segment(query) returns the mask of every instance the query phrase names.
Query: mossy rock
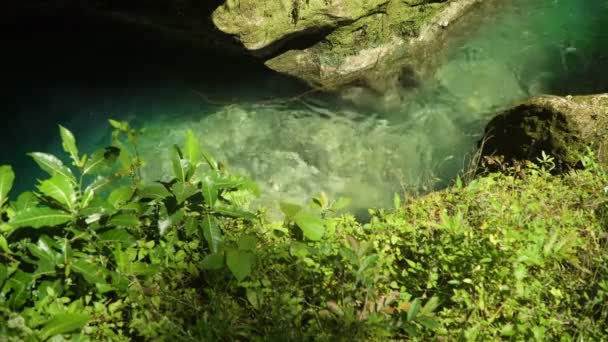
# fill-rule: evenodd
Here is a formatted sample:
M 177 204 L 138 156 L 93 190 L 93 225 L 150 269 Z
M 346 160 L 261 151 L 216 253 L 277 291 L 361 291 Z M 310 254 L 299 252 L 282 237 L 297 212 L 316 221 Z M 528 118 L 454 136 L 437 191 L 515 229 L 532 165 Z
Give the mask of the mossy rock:
M 608 94 L 597 95 L 560 97 L 556 96 L 543 96 L 531 99 L 496 116 L 487 126 L 484 140 L 480 143 L 482 147 L 482 157 L 503 156 L 506 162 L 529 160 L 534 161 L 541 157 L 543 152 L 555 158 L 556 168 L 558 172 L 580 167 L 581 157 L 586 153 L 587 147 L 591 147 L 600 163 L 608 165 L 608 98 Z
M 415 52 L 431 45 L 437 37 L 443 35 L 449 24 L 458 19 L 470 8 L 483 0 L 315 0 L 228 0 L 213 13 L 213 21 L 220 30 L 232 35 L 252 53 L 262 59 L 268 67 L 276 71 L 304 80 L 313 87 L 331 91 L 338 90 L 351 85 L 366 85 L 381 94 L 396 84 L 401 69 L 411 66 L 421 55 Z

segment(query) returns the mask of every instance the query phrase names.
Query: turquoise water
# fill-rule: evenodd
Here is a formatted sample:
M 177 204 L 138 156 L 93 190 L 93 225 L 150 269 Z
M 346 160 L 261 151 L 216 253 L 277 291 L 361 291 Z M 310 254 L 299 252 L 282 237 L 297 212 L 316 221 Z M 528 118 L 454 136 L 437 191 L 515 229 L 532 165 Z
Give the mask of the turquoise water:
M 198 74 L 188 68 L 198 63 L 196 57 L 179 61 L 185 70 L 146 70 L 153 76 L 133 82 L 112 82 L 106 87 L 83 88 L 78 81 L 68 85 L 50 87 L 48 93 L 56 107 L 45 104 L 39 107 L 40 115 L 48 115 L 51 111 L 64 113 L 60 119 L 93 147 L 104 143 L 104 121 L 107 116 L 128 118 L 145 130 L 140 147 L 144 159 L 156 161 L 143 172 L 148 179 L 161 179 L 169 175 L 170 165 L 156 163 L 174 143 L 183 141 L 186 129 L 193 130 L 207 148 L 234 171 L 247 175 L 259 183 L 263 191 L 262 203 L 268 204 L 278 200 L 301 202 L 323 191 L 331 198 L 346 196 L 353 200 L 353 209 L 388 205 L 394 193 L 415 194 L 443 186 L 462 170 L 486 123 L 496 112 L 528 97 L 540 94 L 575 94 L 608 91 L 608 3 L 603 0 L 514 0 L 478 8 L 467 21 L 457 24 L 436 70 L 413 89 L 402 89 L 399 94 L 403 104 L 396 110 L 373 112 L 314 102 L 263 102 L 258 100 L 269 96 L 297 94 L 302 88 L 264 70 L 240 69 L 231 76 L 223 72 L 211 78 L 204 69 Z M 35 138 L 20 145 L 22 150 L 47 147 L 50 142 Z M 168 60 L 175 63 L 175 54 L 167 52 Z M 40 131 L 56 132 L 52 126 Z

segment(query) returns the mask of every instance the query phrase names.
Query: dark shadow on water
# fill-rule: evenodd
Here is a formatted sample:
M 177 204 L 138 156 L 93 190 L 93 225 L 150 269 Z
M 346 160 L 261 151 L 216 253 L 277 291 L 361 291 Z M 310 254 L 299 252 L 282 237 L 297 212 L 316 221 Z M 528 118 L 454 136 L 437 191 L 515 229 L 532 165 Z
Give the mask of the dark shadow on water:
M 2 78 L 0 85 L 0 114 L 3 122 L 0 137 L 0 164 L 12 164 L 17 174 L 17 189 L 22 190 L 31 186 L 29 179 L 40 175 L 32 161 L 24 153 L 31 151 L 45 151 L 59 153 L 57 124 L 61 123 L 73 130 L 77 137 L 88 137 L 80 140 L 84 150 L 98 146 L 108 138 L 107 118 L 132 119 L 142 122 L 157 115 L 197 115 L 218 104 L 228 103 L 236 99 L 248 101 L 292 95 L 306 90 L 305 85 L 272 72 L 251 56 L 235 54 L 224 54 L 212 46 L 201 46 L 147 29 L 110 20 L 82 16 L 29 14 L 16 16 L 0 16 L 0 37 L 2 44 L 0 71 Z

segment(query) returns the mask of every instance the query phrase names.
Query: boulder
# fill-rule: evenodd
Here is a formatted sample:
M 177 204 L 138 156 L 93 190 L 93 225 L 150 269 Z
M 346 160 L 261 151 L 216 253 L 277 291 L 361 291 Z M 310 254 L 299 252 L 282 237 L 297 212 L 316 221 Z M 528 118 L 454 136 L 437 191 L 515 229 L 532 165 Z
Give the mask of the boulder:
M 556 171 L 564 171 L 581 166 L 580 161 L 582 156 L 586 153 L 587 147 L 591 147 L 600 163 L 608 164 L 608 94 L 560 97 L 556 96 L 544 96 L 533 98 L 512 108 L 494 117 L 486 127 L 485 137 L 481 143 L 481 153 L 483 157 L 496 156 L 504 156 L 505 162 L 529 160 L 534 161 L 540 158 L 543 152 L 555 158 Z
M 452 22 L 460 17 L 472 5 L 483 0 L 437 0 L 433 1 L 421 0 L 228 0 L 213 13 L 213 22 L 221 31 L 233 35 L 252 53 L 265 60 L 265 64 L 272 69 L 304 80 L 314 87 L 329 90 L 342 89 L 345 85 L 364 84 L 379 92 L 384 92 L 397 82 L 402 68 L 410 62 L 414 52 L 433 42 Z

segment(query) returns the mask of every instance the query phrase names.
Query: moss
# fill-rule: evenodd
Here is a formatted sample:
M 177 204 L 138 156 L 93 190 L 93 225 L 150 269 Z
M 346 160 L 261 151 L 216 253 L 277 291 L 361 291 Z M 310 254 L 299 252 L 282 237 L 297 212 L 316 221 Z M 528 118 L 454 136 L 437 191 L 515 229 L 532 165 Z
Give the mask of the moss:
M 412 7 L 401 1 L 393 0 L 374 14 L 363 18 L 349 25 L 337 29 L 315 48 L 319 52 L 323 52 L 325 61 L 331 65 L 343 63 L 343 57 L 355 55 L 362 50 L 373 48 L 389 43 L 395 38 L 408 38 L 418 35 L 420 28 L 424 24 L 446 5 L 443 2 Z
M 599 161 L 603 163 L 607 162 L 604 145 L 608 144 L 606 137 L 608 130 L 608 97 L 603 95 L 561 98 L 548 96 L 533 99 L 501 114 L 490 122 L 486 130 L 487 141 L 484 142 L 483 155 L 495 154 L 504 156 L 508 160 L 535 160 L 541 156 L 542 152 L 548 153 L 556 159 L 557 172 L 580 167 L 579 160 L 589 146 L 596 152 Z
M 226 33 L 237 34 L 242 43 L 248 48 L 254 50 L 264 48 L 273 43 L 295 33 L 322 27 L 337 27 L 346 22 L 355 21 L 372 13 L 378 8 L 385 4 L 389 0 L 335 0 L 331 1 L 323 0 L 270 0 L 266 1 L 252 0 L 240 0 L 237 5 L 231 4 L 231 6 L 224 5 L 216 10 L 213 15 L 213 19 L 216 26 Z

